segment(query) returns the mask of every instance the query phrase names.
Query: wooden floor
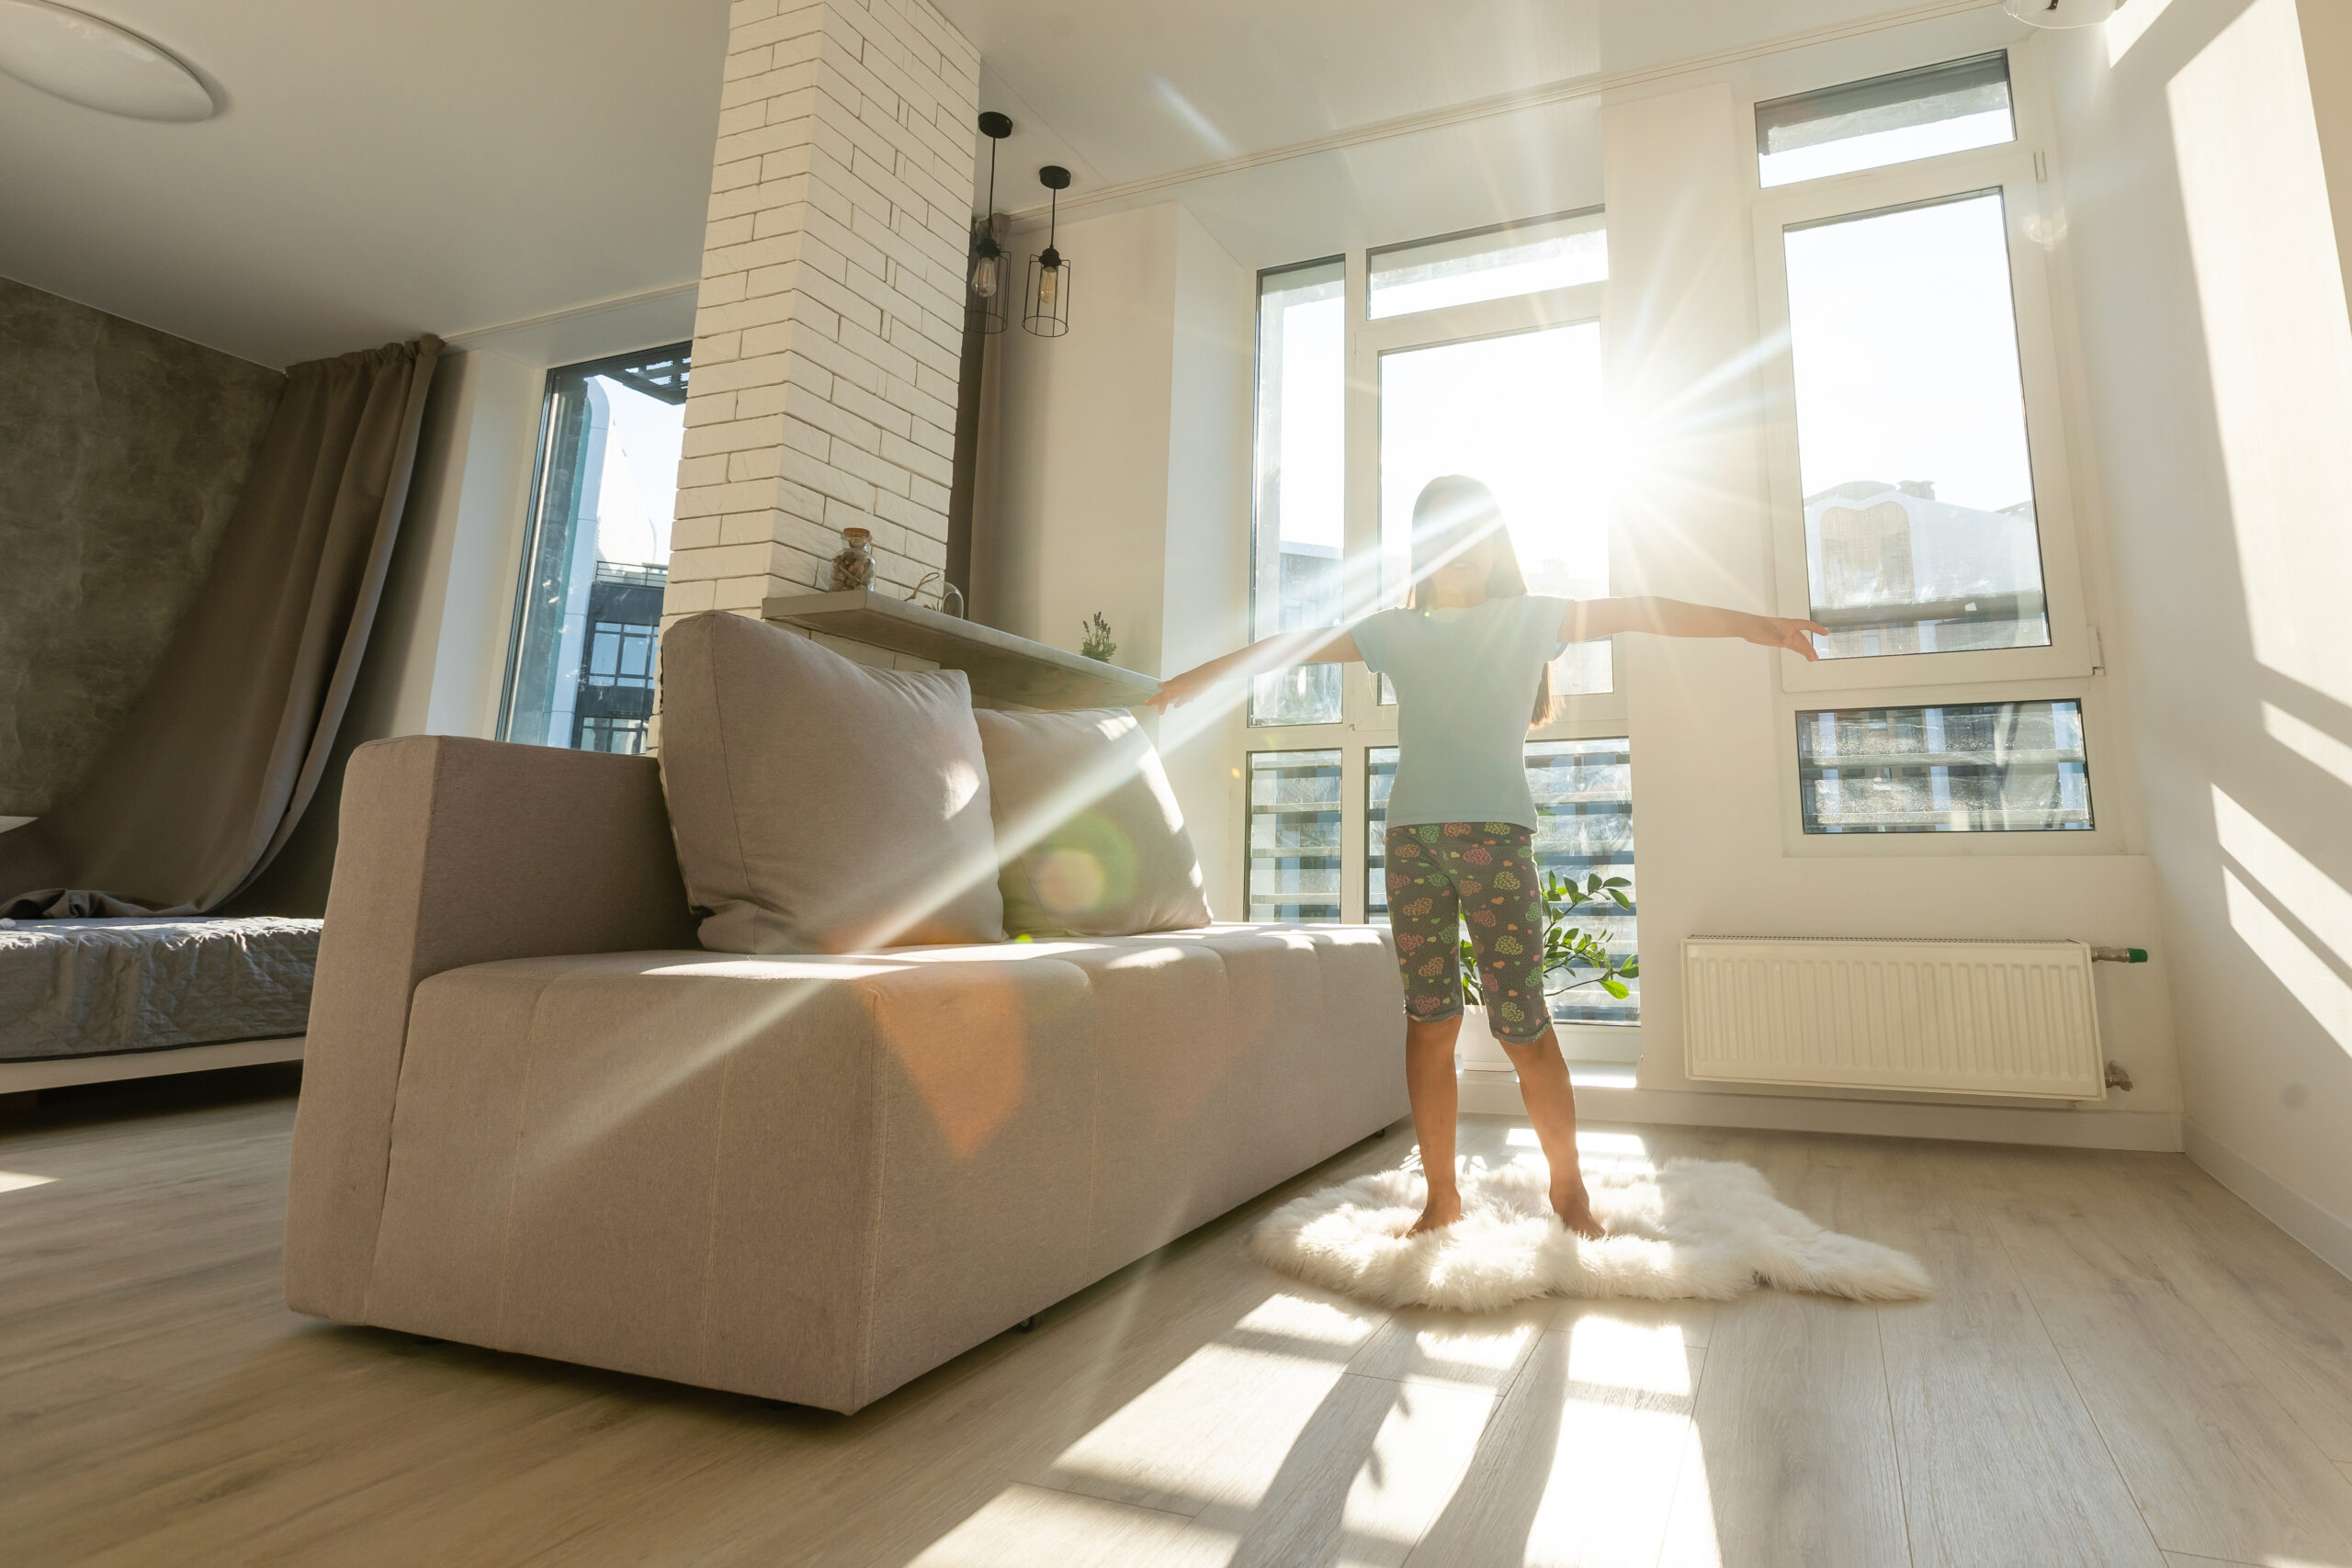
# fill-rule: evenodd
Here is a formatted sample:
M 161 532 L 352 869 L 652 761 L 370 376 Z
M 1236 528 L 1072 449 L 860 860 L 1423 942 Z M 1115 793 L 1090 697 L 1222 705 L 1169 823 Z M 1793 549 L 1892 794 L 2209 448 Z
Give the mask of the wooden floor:
M 12 1568 L 99 1565 L 956 1565 L 1655 1564 L 2352 1566 L 2352 1287 L 2181 1158 L 1691 1130 L 1592 1129 L 1590 1158 L 1698 1155 L 1749 1160 L 1821 1222 L 1916 1251 L 1939 1280 L 1933 1302 L 1881 1310 L 1763 1292 L 1729 1305 L 1545 1303 L 1485 1320 L 1371 1310 L 1272 1278 L 1245 1258 L 1246 1230 L 1274 1193 L 849 1418 L 294 1317 L 279 1303 L 277 1253 L 291 1099 L 254 1078 L 199 1105 L 78 1100 L 0 1134 L 0 1559 Z M 1361 1145 L 1283 1190 L 1291 1193 L 1402 1157 L 1396 1135 Z M 1496 1160 L 1532 1145 L 1516 1122 L 1472 1118 L 1465 1150 Z

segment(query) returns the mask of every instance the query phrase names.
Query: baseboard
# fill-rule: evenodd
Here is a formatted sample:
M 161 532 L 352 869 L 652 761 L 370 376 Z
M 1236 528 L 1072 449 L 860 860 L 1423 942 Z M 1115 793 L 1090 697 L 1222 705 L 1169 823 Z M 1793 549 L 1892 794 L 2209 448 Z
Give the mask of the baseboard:
M 2352 1279 L 2352 1223 L 2309 1200 L 2191 1121 L 2184 1122 L 2183 1133 L 2184 1153 L 2211 1176 L 2338 1271 Z
M 1585 1120 L 1984 1142 L 2151 1152 L 2180 1152 L 2182 1145 L 2181 1120 L 2173 1113 L 2077 1111 L 2055 1108 L 1961 1106 L 1699 1091 L 1646 1090 L 1636 1088 L 1579 1082 L 1576 1090 L 1579 1113 Z M 1464 1071 L 1460 1077 L 1463 1111 L 1511 1115 L 1525 1114 L 1514 1074 Z
M 307 1036 L 299 1036 L 226 1042 L 147 1051 L 0 1063 L 0 1094 L 301 1059 Z

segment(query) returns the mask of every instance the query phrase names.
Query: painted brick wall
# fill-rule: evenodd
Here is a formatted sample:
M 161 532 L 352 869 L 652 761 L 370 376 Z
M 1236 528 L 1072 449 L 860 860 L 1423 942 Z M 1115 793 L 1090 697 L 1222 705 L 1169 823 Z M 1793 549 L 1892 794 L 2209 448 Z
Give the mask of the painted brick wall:
M 712 608 L 756 615 L 763 596 L 813 590 L 845 526 L 873 531 L 879 584 L 909 590 L 925 571 L 944 568 L 978 105 L 978 52 L 925 0 L 739 0 L 733 8 L 701 280 L 664 621 Z

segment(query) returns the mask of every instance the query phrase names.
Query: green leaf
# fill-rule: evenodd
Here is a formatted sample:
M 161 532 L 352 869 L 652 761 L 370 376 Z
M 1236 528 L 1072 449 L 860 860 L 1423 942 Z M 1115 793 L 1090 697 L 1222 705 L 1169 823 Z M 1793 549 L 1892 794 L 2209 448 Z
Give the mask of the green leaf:
M 1603 988 L 1615 998 L 1623 999 L 1629 995 L 1628 987 L 1615 979 L 1603 978 L 1600 982 Z
M 1609 880 L 1602 885 L 1607 887 L 1620 887 L 1631 886 L 1630 880 L 1623 877 L 1615 877 Z
M 1638 962 L 1630 960 L 1616 971 L 1621 977 L 1633 978 L 1638 977 Z
M 1610 895 L 1621 909 L 1630 910 L 1631 904 L 1623 892 L 1612 888 Z

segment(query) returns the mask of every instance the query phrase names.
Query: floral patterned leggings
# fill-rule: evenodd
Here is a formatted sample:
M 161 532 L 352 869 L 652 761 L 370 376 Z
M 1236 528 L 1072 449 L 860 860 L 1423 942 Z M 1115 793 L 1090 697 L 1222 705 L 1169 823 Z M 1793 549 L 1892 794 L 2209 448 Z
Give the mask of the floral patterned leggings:
M 1512 1044 L 1532 1043 L 1550 1025 L 1542 974 L 1544 920 L 1540 875 L 1532 852 L 1532 830 L 1524 826 L 1487 822 L 1390 826 L 1385 836 L 1385 867 L 1389 913 L 1410 1020 L 1432 1021 L 1456 1016 L 1464 1010 L 1458 937 L 1465 918 L 1492 1031 L 1498 1039 Z

